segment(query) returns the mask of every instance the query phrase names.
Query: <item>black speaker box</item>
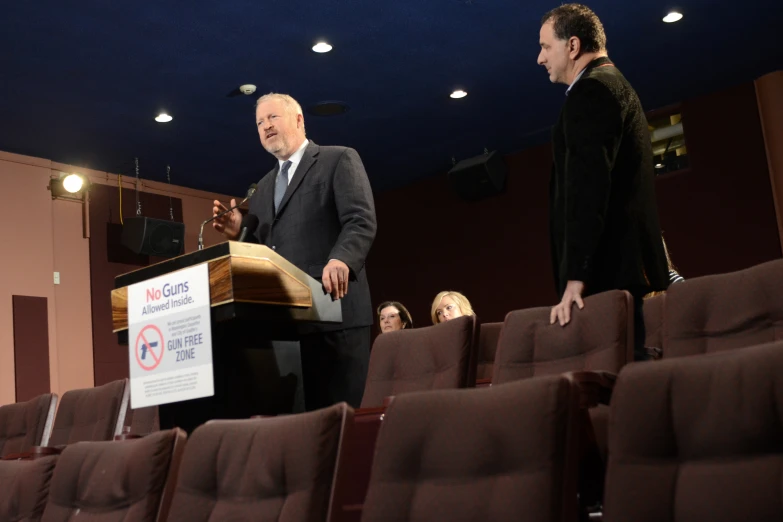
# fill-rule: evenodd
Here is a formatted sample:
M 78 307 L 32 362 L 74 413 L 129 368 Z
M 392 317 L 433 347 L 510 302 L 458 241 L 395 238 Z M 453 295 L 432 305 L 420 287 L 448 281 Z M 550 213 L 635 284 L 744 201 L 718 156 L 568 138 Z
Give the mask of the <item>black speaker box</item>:
M 122 234 L 122 244 L 137 254 L 143 254 L 161 257 L 173 257 L 181 254 L 184 250 L 184 242 L 185 224 L 181 223 L 145 217 L 131 217 L 124 219 Z
M 486 154 L 461 161 L 448 172 L 449 178 L 457 193 L 461 198 L 470 201 L 476 201 L 494 195 L 501 194 L 505 188 L 507 169 L 502 157 L 496 150 Z

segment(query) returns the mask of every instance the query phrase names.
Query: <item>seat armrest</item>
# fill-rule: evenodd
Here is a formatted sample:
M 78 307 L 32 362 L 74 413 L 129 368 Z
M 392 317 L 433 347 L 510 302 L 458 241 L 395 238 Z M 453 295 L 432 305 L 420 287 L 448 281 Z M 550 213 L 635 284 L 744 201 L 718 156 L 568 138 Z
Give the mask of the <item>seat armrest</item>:
M 131 433 L 131 426 L 124 426 L 120 434 L 114 436 L 113 441 L 119 441 L 130 440 L 143 438 L 144 435 L 136 434 Z
M 53 447 L 45 446 L 33 446 L 28 451 L 7 455 L 0 460 L 33 460 L 52 455 L 59 455 L 66 446 L 62 444 L 62 446 Z
M 143 435 L 134 434 L 128 433 L 121 433 L 123 434 L 115 435 L 113 440 L 116 441 L 124 441 L 129 440 L 140 439 L 144 437 Z
M 354 411 L 354 420 L 357 417 L 363 417 L 370 416 L 381 415 L 385 413 L 386 408 L 384 405 L 379 407 L 375 407 L 359 408 Z

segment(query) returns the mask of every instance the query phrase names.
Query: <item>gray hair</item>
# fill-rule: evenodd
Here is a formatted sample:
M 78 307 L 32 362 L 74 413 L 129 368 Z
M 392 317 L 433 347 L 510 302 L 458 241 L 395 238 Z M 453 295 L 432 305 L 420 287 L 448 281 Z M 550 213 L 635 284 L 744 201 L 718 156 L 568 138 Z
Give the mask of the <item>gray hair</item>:
M 295 115 L 302 115 L 303 119 L 303 132 L 304 130 L 304 121 L 303 112 L 300 104 L 290 95 L 279 93 L 271 92 L 259 97 L 254 107 L 257 108 L 262 103 L 272 100 L 277 100 L 283 102 L 285 108 L 289 113 L 293 113 Z
M 273 99 L 278 100 L 283 102 L 287 109 L 297 115 L 303 115 L 302 109 L 299 103 L 292 97 L 290 95 L 272 92 L 261 96 L 257 101 L 255 107 L 257 108 L 260 104 Z

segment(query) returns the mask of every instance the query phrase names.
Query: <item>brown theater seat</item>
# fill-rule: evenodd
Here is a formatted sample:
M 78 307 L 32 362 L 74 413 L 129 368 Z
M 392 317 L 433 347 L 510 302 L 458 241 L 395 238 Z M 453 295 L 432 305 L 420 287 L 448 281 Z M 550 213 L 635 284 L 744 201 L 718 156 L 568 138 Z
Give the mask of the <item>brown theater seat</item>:
M 741 271 L 690 279 L 680 284 L 672 285 L 666 294 L 665 321 L 664 358 L 703 354 L 734 349 L 783 340 L 783 260 L 776 260 Z
M 34 446 L 47 445 L 51 433 L 53 420 L 57 403 L 57 394 L 45 394 L 26 402 L 7 405 L 0 407 L 0 457 L 27 451 Z
M 344 402 L 328 408 L 302 414 L 246 420 L 211 421 L 197 428 L 189 440 L 183 461 L 169 522 L 246 521 L 312 522 L 329 520 L 333 478 L 337 464 L 344 430 L 351 425 L 353 410 Z
M 628 292 L 618 290 L 597 294 L 586 298 L 584 310 L 573 309 L 571 322 L 563 328 L 558 324 L 550 325 L 550 307 L 535 308 L 510 312 L 506 317 L 496 354 L 493 375 L 493 385 L 531 377 L 574 371 L 603 371 L 617 373 L 627 363 L 633 360 L 633 300 Z
M 506 317 L 496 355 L 493 373 L 493 386 L 531 377 L 569 372 L 607 372 L 614 375 L 627 363 L 633 361 L 634 338 L 633 319 L 633 299 L 628 292 L 616 290 L 588 296 L 584 301 L 584 310 L 573 309 L 571 322 L 564 327 L 550 324 L 550 306 L 510 312 Z M 589 418 L 583 414 L 583 433 L 580 441 L 584 444 L 580 490 L 585 507 L 600 503 L 604 466 L 607 451 L 608 405 L 613 380 L 609 379 L 608 385 L 603 388 L 589 411 Z
M 157 406 L 134 409 L 128 408 L 126 417 L 124 423 L 126 429 L 130 434 L 143 436 L 144 435 L 160 430 L 159 419 L 159 410 Z
M 70 445 L 60 455 L 51 482 L 50 493 L 41 522 L 65 522 L 73 520 L 88 520 L 92 522 L 134 521 L 139 522 L 162 522 L 166 519 L 186 438 L 185 431 L 174 429 L 154 433 L 136 440 L 109 442 L 81 442 Z M 37 464 L 38 460 L 19 464 Z
M 491 383 L 494 362 L 496 354 L 499 339 L 503 325 L 502 321 L 494 323 L 485 323 L 481 324 L 480 330 L 478 356 L 476 378 L 477 382 L 486 382 L 488 379 Z
M 377 434 L 382 421 L 385 403 L 391 397 L 411 392 L 441 389 L 455 389 L 475 386 L 479 328 L 475 316 L 464 316 L 434 326 L 386 333 L 378 336 L 372 348 L 367 379 L 361 409 L 356 411 L 352 428 L 346 436 L 345 463 L 338 474 L 335 485 L 335 498 L 340 510 L 340 520 L 347 522 L 358 520 L 368 484 Z
M 364 522 L 440 521 L 458 522 L 481 521 L 513 521 L 560 522 L 577 520 L 577 428 L 578 394 L 576 385 L 567 374 L 526 380 L 490 388 L 440 391 L 400 395 L 389 406 L 379 435 L 369 488 L 362 516 Z
M 0 521 L 7 522 L 40 522 L 49 493 L 51 478 L 59 456 L 50 456 L 33 461 L 21 461 L 17 460 L 5 461 L 0 461 Z
M 629 365 L 620 374 L 612 398 L 609 442 L 610 454 L 605 491 L 604 522 L 731 522 L 738 521 L 769 522 L 783 520 L 783 342 L 721 353 Z
M 472 387 L 475 383 L 478 329 L 475 316 L 464 316 L 447 322 L 428 327 L 390 332 L 377 337 L 372 347 L 366 384 L 362 401 L 361 408 L 382 406 L 385 398 L 407 392 L 454 388 Z
M 72 390 L 65 393 L 62 398 L 56 415 L 50 440 L 48 445 L 55 447 L 85 441 L 111 441 L 115 435 L 122 433 L 129 400 L 129 389 L 126 379 L 108 383 L 102 386 L 92 388 Z

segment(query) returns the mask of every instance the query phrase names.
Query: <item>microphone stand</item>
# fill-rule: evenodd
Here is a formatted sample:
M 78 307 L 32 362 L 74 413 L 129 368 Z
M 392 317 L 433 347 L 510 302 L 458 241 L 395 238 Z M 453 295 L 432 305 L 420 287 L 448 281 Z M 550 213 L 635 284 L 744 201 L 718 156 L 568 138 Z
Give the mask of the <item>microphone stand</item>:
M 218 218 L 223 216 L 232 211 L 238 208 L 251 198 L 255 192 L 255 183 L 248 191 L 247 195 L 241 202 L 234 206 L 221 212 L 210 218 L 202 222 L 198 238 L 198 251 L 203 250 L 203 236 L 204 226 L 209 223 Z

